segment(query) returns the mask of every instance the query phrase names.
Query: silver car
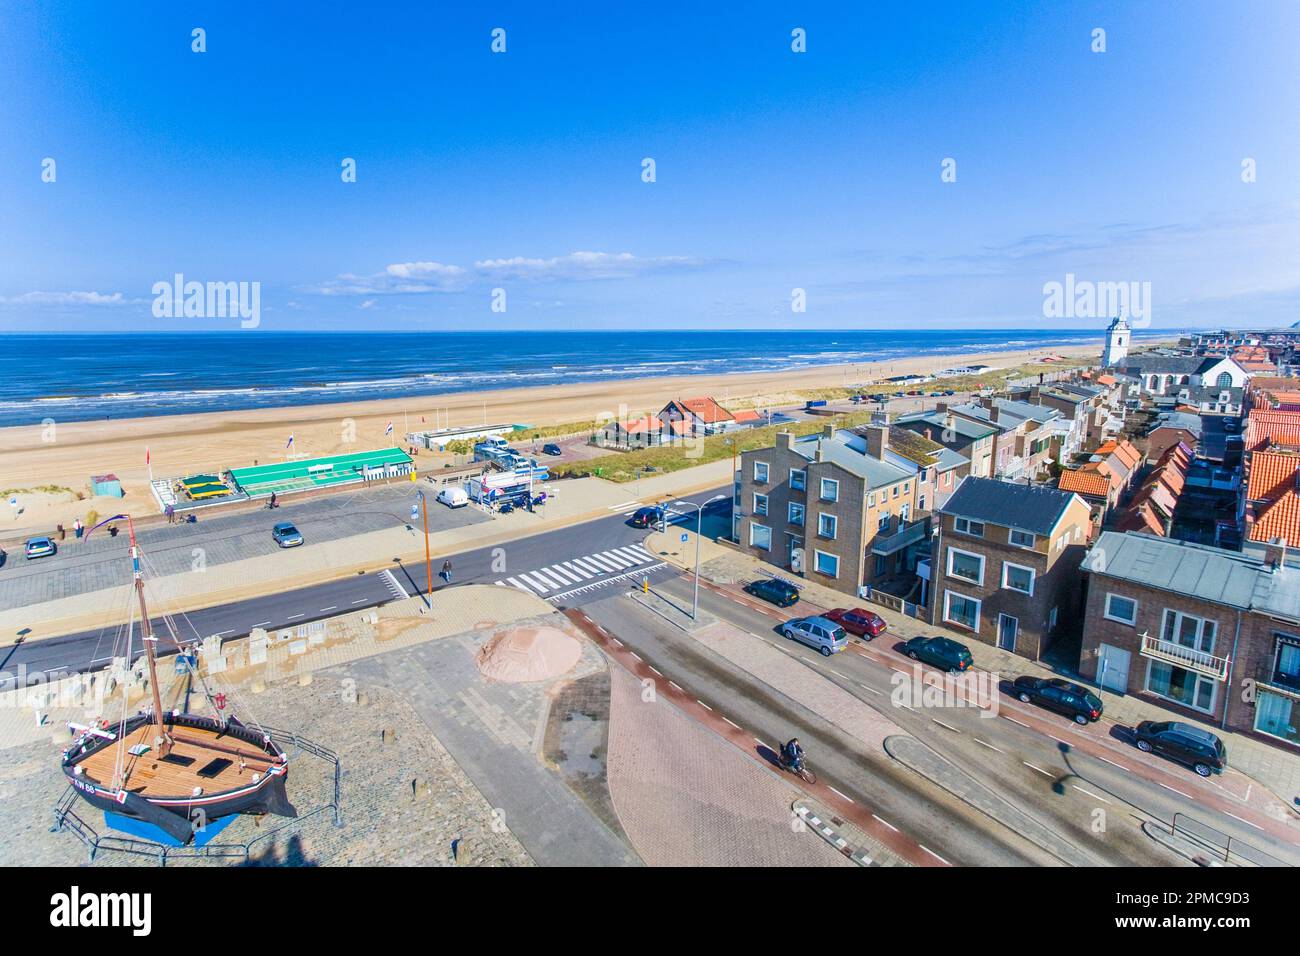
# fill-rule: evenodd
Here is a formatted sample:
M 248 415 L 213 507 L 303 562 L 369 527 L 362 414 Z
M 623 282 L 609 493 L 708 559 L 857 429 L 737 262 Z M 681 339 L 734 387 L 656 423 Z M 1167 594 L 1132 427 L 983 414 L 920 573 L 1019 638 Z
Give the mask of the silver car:
M 841 626 L 827 618 L 818 616 L 791 620 L 782 626 L 782 634 L 788 639 L 799 641 L 819 651 L 825 657 L 844 649 L 848 643 L 848 634 Z

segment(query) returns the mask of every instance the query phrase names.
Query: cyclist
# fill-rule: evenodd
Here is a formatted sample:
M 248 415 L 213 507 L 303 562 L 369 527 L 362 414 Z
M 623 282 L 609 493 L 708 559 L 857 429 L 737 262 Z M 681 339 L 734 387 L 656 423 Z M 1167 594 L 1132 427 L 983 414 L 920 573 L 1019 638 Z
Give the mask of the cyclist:
M 797 773 L 801 771 L 803 766 L 804 752 L 796 736 L 785 744 L 782 750 L 782 754 L 784 761 L 791 770 Z

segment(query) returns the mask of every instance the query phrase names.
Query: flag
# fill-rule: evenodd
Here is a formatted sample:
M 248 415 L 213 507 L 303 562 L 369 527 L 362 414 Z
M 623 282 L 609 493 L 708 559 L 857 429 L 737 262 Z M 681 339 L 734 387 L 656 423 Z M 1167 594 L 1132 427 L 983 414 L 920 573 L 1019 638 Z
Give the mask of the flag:
M 393 425 L 391 419 L 386 426 L 385 435 L 391 435 L 393 431 Z
M 293 446 L 294 442 L 294 435 L 291 433 L 285 447 L 288 448 Z

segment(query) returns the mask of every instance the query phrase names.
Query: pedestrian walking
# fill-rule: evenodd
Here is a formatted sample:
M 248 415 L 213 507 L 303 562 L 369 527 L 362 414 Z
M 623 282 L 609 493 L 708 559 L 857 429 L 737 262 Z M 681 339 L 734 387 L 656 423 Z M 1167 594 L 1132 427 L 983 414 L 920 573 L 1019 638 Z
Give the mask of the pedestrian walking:
M 443 565 L 441 575 L 448 585 L 451 583 L 452 573 L 452 564 L 450 560 L 446 560 Z
M 165 509 L 165 512 L 168 524 L 175 524 L 175 510 L 174 505 L 168 504 Z
M 57 532 L 58 532 L 60 541 L 65 540 L 66 536 L 66 531 L 65 527 L 61 523 L 57 527 Z
M 74 535 L 76 539 L 81 539 L 83 534 L 83 526 L 79 518 L 76 518 L 74 525 Z

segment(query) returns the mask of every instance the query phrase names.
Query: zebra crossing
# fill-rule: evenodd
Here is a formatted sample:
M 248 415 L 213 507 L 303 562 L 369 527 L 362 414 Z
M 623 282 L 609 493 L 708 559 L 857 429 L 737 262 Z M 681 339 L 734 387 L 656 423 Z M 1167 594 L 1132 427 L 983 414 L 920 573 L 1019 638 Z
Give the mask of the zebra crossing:
M 632 544 L 565 560 L 549 566 L 515 574 L 494 582 L 496 586 L 511 587 L 538 595 L 548 600 L 592 590 L 623 579 L 664 567 L 664 563 L 639 544 Z
M 677 518 L 688 517 L 691 512 L 677 510 L 673 505 L 683 503 L 679 501 L 670 503 L 666 502 L 646 504 L 634 499 L 623 503 L 607 506 L 607 510 L 620 512 L 624 517 L 630 517 L 635 514 L 638 509 L 645 507 L 658 507 L 665 512 L 667 524 L 673 524 Z

